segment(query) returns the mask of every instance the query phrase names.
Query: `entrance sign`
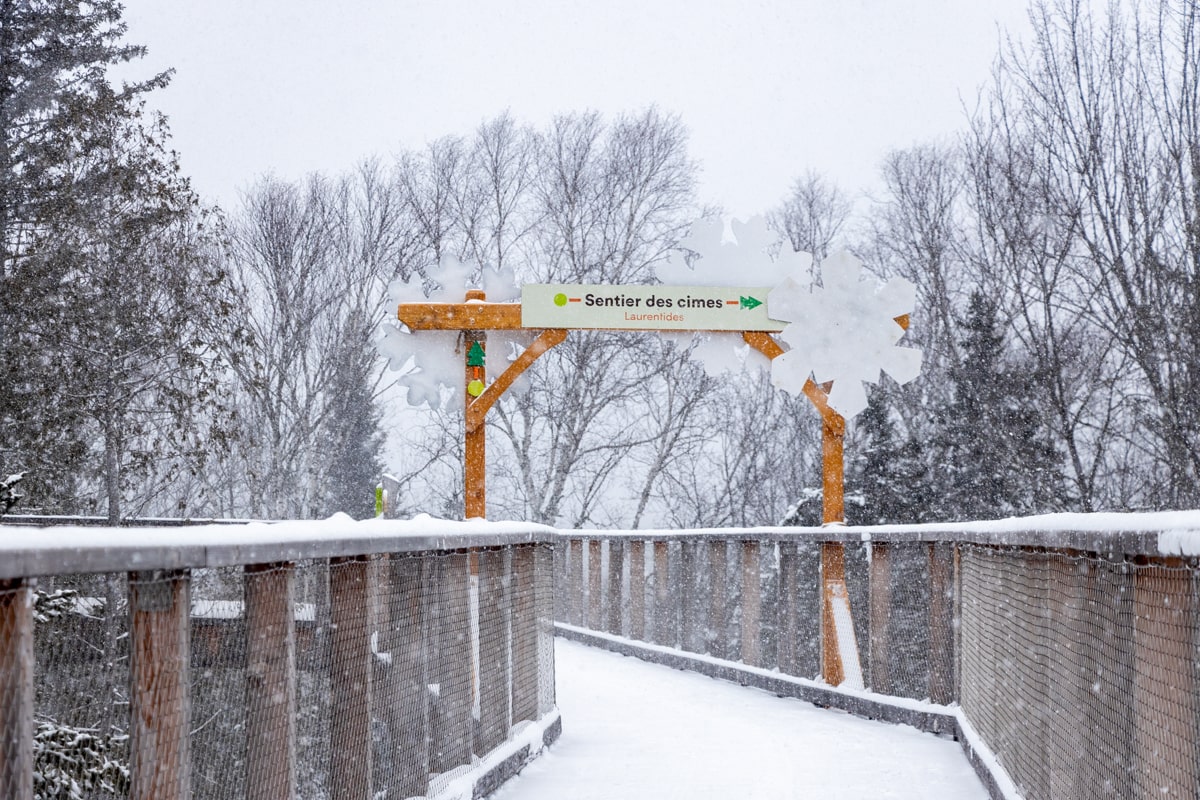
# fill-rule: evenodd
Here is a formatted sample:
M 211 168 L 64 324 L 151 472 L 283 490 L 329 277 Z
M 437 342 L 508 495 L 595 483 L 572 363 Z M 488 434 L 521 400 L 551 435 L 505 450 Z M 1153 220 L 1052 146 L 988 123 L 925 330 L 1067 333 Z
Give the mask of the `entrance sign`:
M 883 371 L 902 383 L 915 377 L 920 368 L 920 353 L 896 345 L 907 328 L 916 290 L 898 278 L 881 288 L 860 280 L 861 264 L 849 254 L 832 254 L 822 263 L 820 292 L 808 288 L 803 274 L 789 276 L 776 288 L 667 285 L 532 284 L 522 287 L 521 304 L 488 302 L 484 290 L 467 290 L 463 302 L 399 302 L 396 317 L 411 331 L 456 332 L 456 352 L 465 357 L 464 511 L 466 519 L 485 516 L 486 414 L 499 398 L 541 355 L 566 341 L 571 331 L 583 329 L 664 331 L 739 332 L 745 343 L 772 361 L 773 384 L 808 397 L 822 419 L 823 523 L 844 524 L 844 439 L 847 419 L 867 404 L 861 381 L 875 382 Z M 842 544 L 825 542 L 821 547 L 822 600 L 822 676 L 835 687 L 858 668 L 857 646 L 847 644 L 843 658 L 841 642 L 853 642 Z M 743 225 L 736 254 L 722 244 L 711 263 L 717 275 L 736 274 L 748 281 L 761 281 L 765 267 L 774 262 L 762 247 L 752 246 L 754 231 L 769 232 L 764 222 L 755 227 Z M 537 337 L 489 383 L 487 375 L 487 332 L 525 330 Z M 410 350 L 391 337 L 390 344 L 394 369 L 409 364 Z M 721 232 L 709 229 L 703 243 L 720 244 Z M 768 307 L 780 318 L 769 317 Z
M 670 331 L 782 331 L 789 323 L 769 318 L 765 301 L 770 288 L 641 285 L 528 284 L 522 287 L 521 320 L 523 328 L 540 328 Z

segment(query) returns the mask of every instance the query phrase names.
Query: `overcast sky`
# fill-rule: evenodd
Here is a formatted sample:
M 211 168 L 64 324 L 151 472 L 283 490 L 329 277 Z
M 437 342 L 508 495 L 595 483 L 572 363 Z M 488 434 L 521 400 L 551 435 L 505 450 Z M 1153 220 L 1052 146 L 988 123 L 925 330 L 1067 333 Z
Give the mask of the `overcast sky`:
M 151 48 L 137 75 L 173 66 L 177 71 L 171 87 L 154 95 L 151 104 L 168 115 L 185 170 L 205 197 L 230 206 L 240 189 L 265 172 L 292 179 L 311 171 L 339 172 L 367 155 L 388 156 L 447 134 L 468 134 L 482 121 L 508 110 L 518 119 L 541 126 L 557 113 L 595 109 L 609 116 L 654 105 L 679 116 L 690 131 L 690 154 L 702 164 L 700 198 L 741 217 L 765 211 L 783 198 L 795 177 L 812 168 L 823 173 L 852 195 L 877 188 L 877 168 L 886 151 L 933 139 L 949 139 L 964 128 L 965 111 L 987 77 L 1003 32 L 1026 35 L 1025 0 L 826 0 L 475 0 L 125 0 L 130 40 Z

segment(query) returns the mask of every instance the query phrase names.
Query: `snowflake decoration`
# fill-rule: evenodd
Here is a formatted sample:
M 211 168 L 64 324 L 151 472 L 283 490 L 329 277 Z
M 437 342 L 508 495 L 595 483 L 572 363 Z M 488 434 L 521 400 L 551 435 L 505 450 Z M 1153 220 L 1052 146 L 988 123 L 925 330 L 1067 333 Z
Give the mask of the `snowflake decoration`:
M 775 386 L 798 395 L 810 375 L 816 383 L 834 382 L 828 400 L 830 406 L 848 419 L 866 408 L 867 400 L 863 382 L 877 383 L 883 371 L 903 385 L 918 376 L 922 358 L 920 350 L 895 346 L 905 332 L 893 319 L 912 311 L 915 303 L 915 286 L 904 279 L 893 279 L 881 288 L 862 278 L 862 265 L 852 254 L 841 252 L 832 255 L 821 264 L 821 286 L 809 288 L 791 277 L 769 292 L 767 300 L 769 317 L 790 323 L 779 335 L 790 349 L 771 363 L 771 378 Z
M 390 370 L 402 372 L 397 381 L 407 388 L 407 399 L 411 406 L 427 405 L 436 411 L 448 393 L 461 390 L 465 372 L 459 331 L 409 331 L 403 324 L 388 322 L 383 325 L 377 348 L 388 361 Z M 418 302 L 461 303 L 468 288 L 483 288 L 488 302 L 507 302 L 520 298 L 520 288 L 511 269 L 498 270 L 479 267 L 452 257 L 442 259 L 436 274 L 436 283 L 416 273 L 405 280 L 396 279 L 389 286 L 389 297 L 392 309 L 401 303 Z M 514 360 L 529 338 L 521 331 L 494 331 L 489 333 L 487 350 L 497 365 Z M 509 391 L 519 391 L 529 384 L 518 380 Z
M 812 264 L 811 254 L 795 251 L 770 230 L 764 217 L 758 215 L 745 222 L 735 219 L 730 224 L 733 240 L 725 240 L 725 224 L 719 219 L 698 220 L 673 256 L 656 266 L 656 277 L 665 285 L 712 286 L 723 287 L 735 283 L 745 286 L 773 287 L 790 278 L 808 278 Z M 707 373 L 713 376 L 755 368 L 767 369 L 770 363 L 766 357 L 748 346 L 738 333 L 663 333 L 664 337 L 674 342 L 682 351 L 692 347 L 691 357 L 702 365 Z

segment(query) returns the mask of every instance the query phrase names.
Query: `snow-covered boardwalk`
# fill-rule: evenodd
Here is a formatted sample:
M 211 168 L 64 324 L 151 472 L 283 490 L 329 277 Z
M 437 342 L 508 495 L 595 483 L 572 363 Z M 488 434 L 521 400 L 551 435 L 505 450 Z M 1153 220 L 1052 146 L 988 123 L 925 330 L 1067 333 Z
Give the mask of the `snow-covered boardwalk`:
M 906 727 L 868 721 L 798 701 L 645 662 L 559 639 L 556 646 L 558 703 L 564 720 L 561 740 L 494 796 L 498 800 L 643 800 L 733 800 L 811 798 L 856 800 L 860 798 L 983 800 L 988 796 L 956 743 Z

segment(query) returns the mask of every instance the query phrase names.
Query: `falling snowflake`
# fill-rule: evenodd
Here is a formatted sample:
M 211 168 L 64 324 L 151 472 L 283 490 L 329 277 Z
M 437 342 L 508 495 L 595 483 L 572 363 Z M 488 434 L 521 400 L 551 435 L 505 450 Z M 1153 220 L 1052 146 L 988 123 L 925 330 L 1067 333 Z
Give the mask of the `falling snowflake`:
M 768 293 L 768 311 L 771 318 L 791 323 L 779 335 L 790 349 L 772 361 L 771 376 L 775 386 L 798 395 L 810 375 L 816 383 L 834 382 L 828 398 L 829 405 L 848 419 L 866 408 L 867 402 L 863 381 L 876 383 L 883 371 L 903 385 L 919 375 L 922 353 L 917 349 L 896 346 L 905 331 L 893 320 L 914 310 L 915 286 L 904 279 L 893 279 L 881 288 L 872 281 L 862 279 L 862 264 L 848 252 L 833 253 L 821 265 L 821 287 L 809 287 L 790 277 Z

